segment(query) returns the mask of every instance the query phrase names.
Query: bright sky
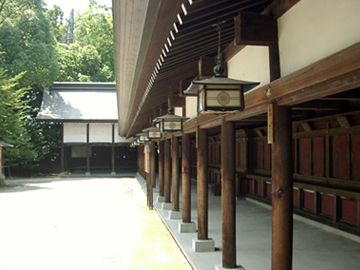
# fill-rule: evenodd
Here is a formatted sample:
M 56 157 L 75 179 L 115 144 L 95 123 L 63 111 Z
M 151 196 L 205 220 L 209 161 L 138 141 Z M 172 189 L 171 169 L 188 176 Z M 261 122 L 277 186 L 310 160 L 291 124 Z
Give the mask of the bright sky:
M 45 0 L 43 1 L 47 3 L 47 8 L 50 9 L 54 6 L 52 5 L 58 5 L 64 12 L 64 19 L 68 19 L 70 16 L 71 9 L 74 9 L 75 13 L 73 14 L 75 14 L 81 10 L 87 9 L 88 4 L 90 0 Z M 101 5 L 105 5 L 111 8 L 112 4 L 112 0 L 96 0 L 97 3 Z

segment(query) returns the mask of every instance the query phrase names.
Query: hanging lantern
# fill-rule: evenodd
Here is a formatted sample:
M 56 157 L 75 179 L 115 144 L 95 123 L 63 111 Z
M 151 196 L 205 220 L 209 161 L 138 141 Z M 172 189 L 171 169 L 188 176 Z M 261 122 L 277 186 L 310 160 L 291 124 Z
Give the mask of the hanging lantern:
M 160 128 L 156 127 L 156 123 L 153 122 L 153 123 L 152 127 L 147 128 L 142 131 L 146 133 L 149 140 L 154 139 L 160 139 L 162 136 L 162 132 L 161 134 Z
M 138 141 L 141 143 L 143 143 L 149 141 L 148 136 L 147 138 L 147 133 L 143 132 L 141 133 L 137 133 L 136 136 L 138 137 Z
M 224 71 L 221 61 L 222 58 L 220 45 L 221 31 L 221 27 L 218 23 L 218 49 L 217 64 L 214 68 L 215 76 L 209 79 L 201 80 L 192 82 L 189 87 L 183 94 L 193 94 L 197 92 L 193 85 L 198 87 L 197 95 L 198 97 L 198 114 L 211 110 L 214 111 L 225 111 L 244 110 L 245 105 L 244 102 L 244 93 L 258 85 L 259 85 L 259 82 L 252 82 L 230 79 L 223 75 Z
M 166 115 L 158 117 L 154 120 L 155 123 L 159 123 L 160 125 L 160 131 L 163 132 L 171 132 L 182 131 L 183 129 L 183 122 L 189 119 L 189 118 L 184 117 L 180 116 L 174 114 L 174 109 L 171 107 L 169 107 L 168 112 Z

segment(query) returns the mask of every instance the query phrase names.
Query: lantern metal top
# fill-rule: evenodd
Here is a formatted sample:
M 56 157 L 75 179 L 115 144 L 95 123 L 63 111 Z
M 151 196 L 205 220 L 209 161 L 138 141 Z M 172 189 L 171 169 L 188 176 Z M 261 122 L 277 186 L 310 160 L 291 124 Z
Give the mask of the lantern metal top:
M 160 116 L 154 119 L 154 122 L 158 122 L 162 120 L 176 121 L 177 120 L 184 120 L 184 121 L 189 119 L 190 118 L 179 116 L 174 114 L 174 109 L 171 107 L 169 107 L 168 110 L 168 114 L 164 115 L 165 116 Z
M 213 78 L 197 81 L 193 81 L 192 84 L 196 85 L 200 84 L 207 85 L 242 85 L 244 92 L 245 92 L 251 89 L 260 84 L 259 82 L 254 82 L 239 80 L 232 79 L 228 78 L 225 76 L 214 76 Z M 187 91 L 189 89 L 188 87 Z
M 140 133 L 135 134 L 135 136 L 139 137 L 148 135 L 144 132 L 142 132 Z
M 192 81 L 189 86 L 183 93 L 185 95 L 198 95 L 198 87 L 199 86 L 195 85 Z
M 157 127 L 155 122 L 153 122 L 151 127 L 144 129 L 143 128 L 143 132 L 146 132 L 148 138 L 151 139 L 157 138 L 161 138 L 161 132 L 160 128 Z M 151 137 L 150 134 L 153 133 L 157 133 L 156 137 Z
M 151 127 L 143 129 L 142 131 L 145 132 L 160 132 L 160 129 L 154 125 L 157 123 L 153 122 Z

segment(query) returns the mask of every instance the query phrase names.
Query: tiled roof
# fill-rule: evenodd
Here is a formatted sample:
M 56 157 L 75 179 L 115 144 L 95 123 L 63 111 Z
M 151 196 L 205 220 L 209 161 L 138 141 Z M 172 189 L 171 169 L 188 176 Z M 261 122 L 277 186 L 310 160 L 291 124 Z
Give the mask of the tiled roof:
M 115 87 L 115 83 L 97 83 L 63 82 L 55 82 L 52 86 L 44 90 L 42 105 L 37 117 L 38 120 L 55 121 L 91 121 L 95 120 L 104 121 L 116 121 L 118 117 L 117 108 L 117 101 Z

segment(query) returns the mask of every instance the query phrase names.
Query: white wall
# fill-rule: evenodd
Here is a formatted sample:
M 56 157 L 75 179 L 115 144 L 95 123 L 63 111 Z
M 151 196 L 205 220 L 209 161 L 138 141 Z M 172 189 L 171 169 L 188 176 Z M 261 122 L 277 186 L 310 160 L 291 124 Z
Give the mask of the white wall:
M 197 117 L 197 97 L 195 96 L 186 96 L 185 99 L 185 103 L 186 117 L 190 118 L 194 118 Z
M 112 123 L 89 123 L 89 143 L 112 143 Z M 64 143 L 87 143 L 86 129 L 87 123 L 63 123 L 64 127 Z M 131 143 L 131 139 L 126 139 L 118 135 L 118 125 L 116 122 L 115 127 L 115 143 Z
M 86 123 L 63 123 L 64 133 L 63 143 L 86 143 L 87 139 L 87 130 Z
M 301 0 L 278 20 L 279 41 L 281 72 L 281 76 L 287 75 L 299 69 L 315 62 L 329 55 L 347 47 L 360 41 L 360 0 Z
M 110 123 L 90 123 L 89 126 L 89 142 L 92 143 L 112 143 L 112 124 Z
M 115 143 L 131 143 L 132 141 L 132 139 L 126 139 L 123 137 L 119 136 L 119 132 L 118 125 L 116 122 L 115 127 L 115 131 L 114 129 L 115 135 Z
M 228 77 L 234 79 L 243 80 L 247 81 L 260 82 L 260 84 L 257 88 L 270 82 L 269 63 L 269 54 L 267 46 L 247 46 L 243 49 L 228 61 Z

